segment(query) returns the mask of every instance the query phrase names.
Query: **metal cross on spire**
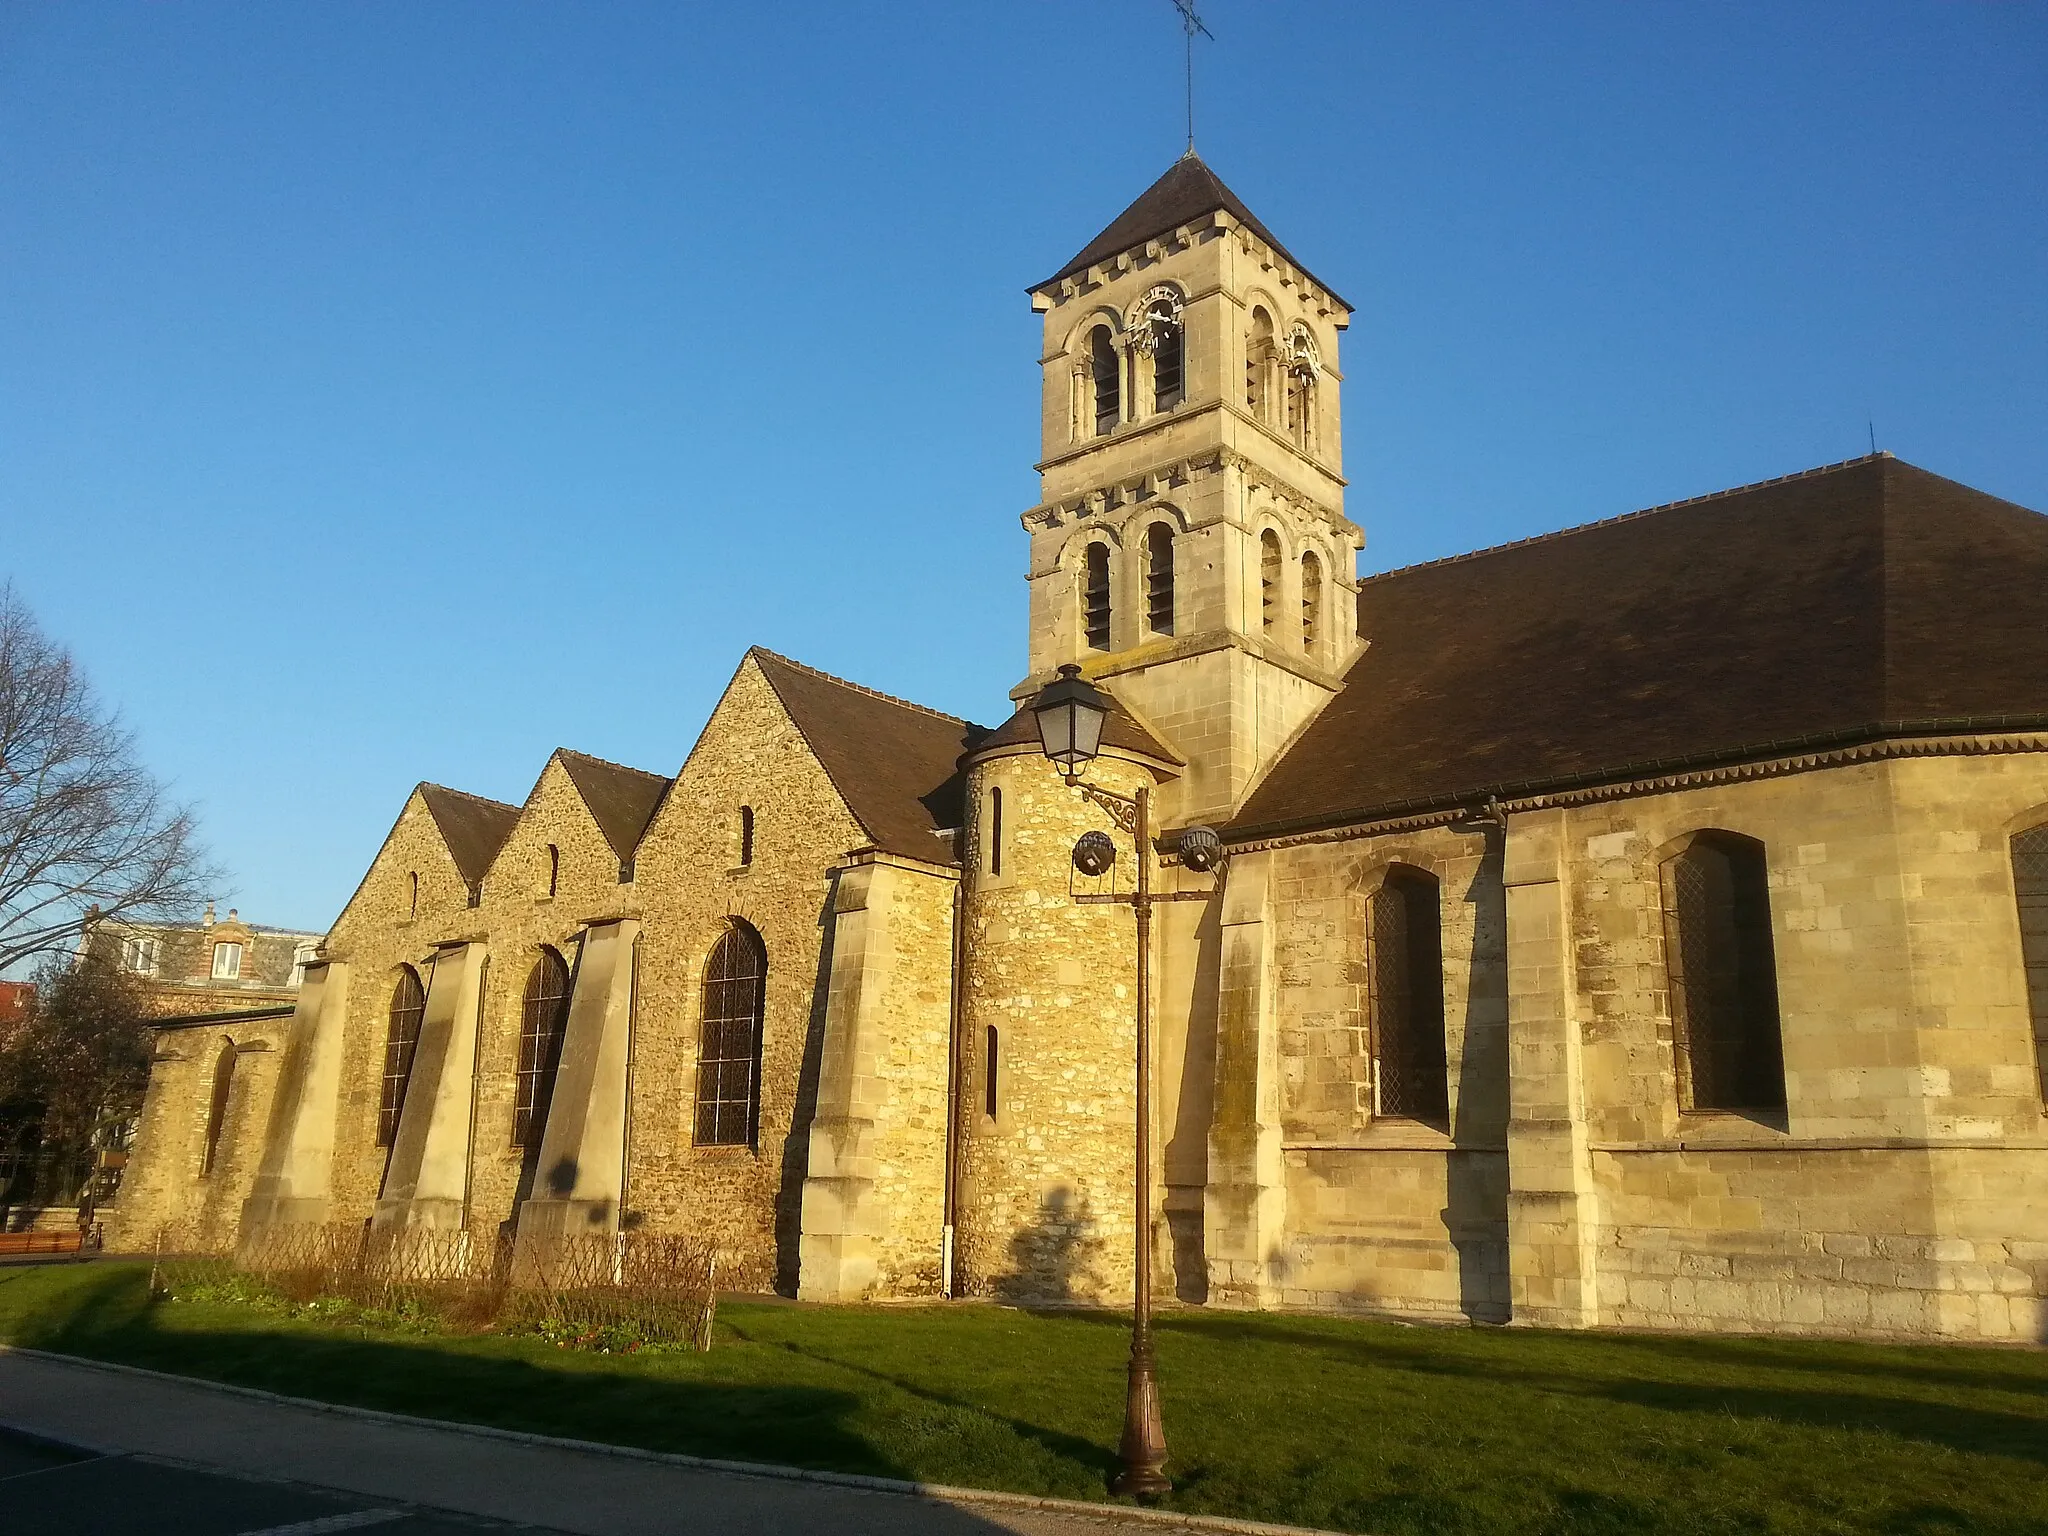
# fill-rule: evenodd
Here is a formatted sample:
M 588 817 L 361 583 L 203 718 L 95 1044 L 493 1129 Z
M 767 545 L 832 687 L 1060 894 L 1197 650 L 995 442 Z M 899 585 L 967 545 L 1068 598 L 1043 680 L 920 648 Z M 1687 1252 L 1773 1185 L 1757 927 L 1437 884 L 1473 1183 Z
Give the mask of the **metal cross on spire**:
M 1193 48 L 1197 34 L 1215 40 L 1195 9 L 1194 0 L 1170 0 L 1181 17 L 1186 41 L 1186 91 L 1188 132 L 1187 153 L 1194 153 L 1194 125 Z

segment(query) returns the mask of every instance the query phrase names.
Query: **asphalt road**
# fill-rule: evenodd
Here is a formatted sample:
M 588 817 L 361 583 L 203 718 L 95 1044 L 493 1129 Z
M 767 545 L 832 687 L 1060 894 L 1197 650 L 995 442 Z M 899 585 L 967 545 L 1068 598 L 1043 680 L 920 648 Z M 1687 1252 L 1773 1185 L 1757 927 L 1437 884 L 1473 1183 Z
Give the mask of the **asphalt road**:
M 0 1349 L 0 1529 L 13 1536 L 61 1532 L 66 1536 L 307 1536 L 359 1528 L 399 1536 L 485 1531 L 610 1536 L 747 1536 L 816 1531 L 846 1536 L 988 1536 L 1137 1536 L 1148 1527 L 1064 1511 L 974 1503 L 730 1473 L 549 1444 L 504 1440 L 430 1426 L 393 1423 L 239 1395 L 197 1383 L 111 1371 L 81 1363 Z

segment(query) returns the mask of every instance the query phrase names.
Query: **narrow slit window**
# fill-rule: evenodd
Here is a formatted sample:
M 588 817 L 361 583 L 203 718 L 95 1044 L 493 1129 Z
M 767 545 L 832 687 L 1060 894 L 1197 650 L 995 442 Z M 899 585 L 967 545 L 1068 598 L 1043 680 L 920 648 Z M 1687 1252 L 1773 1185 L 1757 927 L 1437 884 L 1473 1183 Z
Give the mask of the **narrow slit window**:
M 543 948 L 526 984 L 523 999 L 512 1146 L 536 1150 L 543 1136 L 565 1035 L 570 993 L 570 973 L 564 958 L 552 948 Z
M 991 1025 L 986 1029 L 984 1088 L 984 1113 L 990 1120 L 997 1118 L 1000 1100 L 999 1059 L 999 1036 L 997 1026 Z
M 2039 1087 L 2044 1098 L 2048 1100 L 2048 822 L 2016 835 L 2012 840 L 2012 859 L 2021 937 L 2023 970 L 2029 1005 Z
M 992 787 L 989 792 L 989 844 L 988 871 L 993 876 L 1001 876 L 1003 863 L 1003 796 L 1000 787 Z
M 1173 531 L 1166 524 L 1154 523 L 1146 532 L 1146 608 L 1148 628 L 1155 634 L 1171 636 L 1174 632 L 1174 568 Z
M 754 859 L 755 843 L 755 814 L 752 807 L 742 805 L 739 810 L 738 851 L 737 865 L 742 868 L 750 867 Z
M 1261 561 L 1261 627 L 1264 634 L 1270 636 L 1276 632 L 1279 610 L 1282 557 L 1278 537 L 1268 529 L 1260 537 Z
M 419 878 L 416 871 L 409 875 L 410 888 L 409 909 L 408 916 L 416 916 L 419 900 Z
M 1442 969 L 1440 887 L 1436 879 L 1423 870 L 1397 866 L 1368 901 L 1368 981 L 1377 1110 L 1380 1115 L 1404 1117 L 1448 1128 L 1447 1062 Z
M 232 1088 L 237 1051 L 232 1041 L 225 1041 L 217 1058 L 204 1140 L 201 1176 L 211 1175 L 215 1168 Z
M 1103 543 L 1093 543 L 1088 546 L 1085 557 L 1083 600 L 1083 620 L 1086 643 L 1090 649 L 1108 651 L 1111 643 L 1111 604 L 1109 548 Z
M 387 1148 L 394 1144 L 423 1020 L 425 995 L 419 975 L 410 966 L 402 968 L 390 1002 L 381 1086 L 377 1144 Z
M 756 1135 L 759 1107 L 759 1070 L 765 998 L 766 953 L 756 932 L 735 920 L 715 947 L 704 971 L 694 1133 L 696 1145 L 752 1146 Z
M 1303 555 L 1301 565 L 1301 601 L 1303 646 L 1306 653 L 1315 654 L 1321 642 L 1322 628 L 1323 586 L 1320 561 L 1312 551 Z
M 548 863 L 547 896 L 554 897 L 558 892 L 560 865 L 560 852 L 557 845 L 549 844 L 547 848 Z
M 1782 1110 L 1786 1102 L 1765 851 L 1762 843 L 1727 832 L 1701 833 L 1664 866 L 1666 960 L 1682 1107 L 1694 1110 Z
M 1106 435 L 1115 430 L 1120 420 L 1121 410 L 1120 371 L 1121 361 L 1110 329 L 1106 326 L 1096 326 L 1090 335 L 1090 369 L 1093 381 L 1094 403 L 1094 428 L 1096 435 Z

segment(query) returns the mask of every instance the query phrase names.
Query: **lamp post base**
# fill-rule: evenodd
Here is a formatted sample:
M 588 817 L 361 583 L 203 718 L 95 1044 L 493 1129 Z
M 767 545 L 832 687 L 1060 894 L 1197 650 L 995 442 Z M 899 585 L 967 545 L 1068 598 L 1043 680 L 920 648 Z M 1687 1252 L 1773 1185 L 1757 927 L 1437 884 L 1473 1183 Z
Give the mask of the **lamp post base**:
M 1171 1491 L 1173 1485 L 1162 1469 L 1168 1454 L 1163 1431 L 1150 1341 L 1134 1345 L 1129 1366 L 1125 1424 L 1119 1450 L 1122 1467 L 1109 1485 L 1114 1493 L 1150 1499 Z

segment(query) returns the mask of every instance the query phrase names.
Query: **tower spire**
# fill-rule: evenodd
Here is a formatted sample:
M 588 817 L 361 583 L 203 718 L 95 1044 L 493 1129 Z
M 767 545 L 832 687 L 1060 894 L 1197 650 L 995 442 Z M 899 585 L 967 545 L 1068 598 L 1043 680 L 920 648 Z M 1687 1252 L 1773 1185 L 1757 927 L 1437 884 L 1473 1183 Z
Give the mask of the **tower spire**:
M 1185 36 L 1186 70 L 1187 142 L 1186 154 L 1191 156 L 1195 153 L 1193 59 L 1194 40 L 1197 34 L 1214 39 L 1195 9 L 1194 0 L 1171 0 L 1181 18 Z

